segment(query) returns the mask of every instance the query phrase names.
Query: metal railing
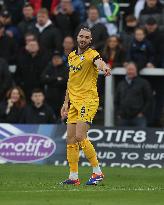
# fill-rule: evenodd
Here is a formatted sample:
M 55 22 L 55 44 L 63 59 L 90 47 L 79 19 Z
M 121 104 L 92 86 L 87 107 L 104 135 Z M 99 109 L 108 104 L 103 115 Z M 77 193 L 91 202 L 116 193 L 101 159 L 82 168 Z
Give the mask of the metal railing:
M 115 76 L 119 76 L 127 74 L 125 68 L 119 67 L 121 68 L 116 68 L 112 69 L 112 74 L 110 77 L 106 77 L 105 82 L 105 93 L 104 110 L 104 126 L 114 126 L 114 101 L 115 83 Z M 145 68 L 141 70 L 139 74 L 142 76 L 152 76 L 156 77 L 160 76 L 164 76 L 164 69 L 160 68 Z

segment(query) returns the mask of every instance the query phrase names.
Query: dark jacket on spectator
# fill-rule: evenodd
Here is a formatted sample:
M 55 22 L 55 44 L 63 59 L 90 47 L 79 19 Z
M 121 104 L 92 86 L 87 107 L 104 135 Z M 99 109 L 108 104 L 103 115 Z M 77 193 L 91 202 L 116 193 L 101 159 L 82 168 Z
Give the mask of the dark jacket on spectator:
M 139 69 L 141 69 L 145 67 L 147 63 L 151 63 L 154 64 L 154 50 L 151 43 L 148 40 L 144 39 L 143 41 L 139 42 L 134 39 L 131 44 L 130 49 L 128 51 L 127 60 L 130 61 L 134 61 L 137 65 Z
M 62 34 L 62 36 L 63 38 L 67 36 L 73 36 L 76 30 L 76 29 L 80 23 L 79 13 L 76 12 L 76 11 L 72 11 L 74 12 L 70 15 L 65 14 L 61 13 L 58 14 L 53 17 L 53 20 L 55 24 L 60 30 Z
M 163 6 L 159 1 L 156 6 L 153 8 L 149 8 L 146 4 L 145 2 L 145 8 L 141 11 L 139 19 L 139 23 L 142 25 L 146 25 L 145 24 L 148 18 L 153 17 L 157 22 L 161 29 L 162 28 L 163 30 L 164 26 L 164 8 Z
M 120 37 L 123 48 L 127 50 L 129 49 L 132 42 L 134 38 L 134 29 L 135 31 L 136 27 L 128 27 L 126 26 L 124 30 L 120 33 Z
M 92 45 L 94 48 L 95 49 L 99 51 L 99 52 L 103 50 L 105 43 L 108 37 L 107 29 L 106 28 L 103 24 L 99 22 L 99 23 L 96 24 L 91 28 L 90 29 L 92 33 Z M 84 24 L 80 25 L 78 29 L 77 28 L 77 33 L 79 32 L 81 28 L 88 27 L 88 23 L 86 21 Z
M 42 74 L 41 79 L 41 81 L 44 85 L 48 85 L 46 87 L 46 97 L 47 103 L 51 105 L 51 106 L 54 110 L 58 118 L 60 115 L 60 109 L 64 101 L 65 93 L 67 84 L 68 72 L 64 64 L 54 67 L 51 62 L 46 68 Z
M 41 32 L 39 32 L 39 30 L 36 26 L 36 25 L 32 28 L 31 32 L 35 33 L 39 40 L 41 47 L 45 48 L 45 49 L 51 53 L 55 50 L 57 50 L 61 51 L 62 47 L 62 40 L 60 31 L 51 24 L 50 24 Z
M 23 16 L 22 11 L 24 4 L 25 1 L 23 0 L 6 0 L 4 1 L 6 9 L 10 12 L 12 16 L 12 20 L 14 24 L 18 24 L 22 19 Z
M 40 50 L 36 56 L 32 57 L 32 55 L 28 53 L 28 52 L 24 50 L 24 52 L 21 52 L 18 58 L 18 63 L 16 72 L 15 77 L 18 85 L 20 85 L 24 91 L 27 98 L 28 100 L 31 95 L 31 91 L 35 88 L 37 88 L 41 87 L 40 78 L 41 74 L 45 68 L 50 58 L 45 51 L 41 50 Z
M 152 99 L 152 92 L 149 84 L 146 80 L 139 77 L 135 77 L 130 84 L 128 83 L 126 79 L 122 80 L 118 85 L 117 90 L 116 88 L 115 101 L 114 99 L 115 109 L 116 115 L 126 119 L 132 118 L 136 116 L 140 113 L 146 113 L 147 109 L 148 109 Z
M 9 71 L 7 62 L 4 59 L 0 58 L 0 101 L 2 101 L 5 95 L 7 90 L 11 87 L 12 83 L 11 76 Z
M 14 105 L 13 106 L 10 110 L 10 112 L 8 113 L 6 113 L 7 105 L 7 101 L 6 103 L 5 101 L 1 103 L 0 106 L 0 123 L 19 123 L 22 112 L 22 108 L 19 108 Z
M 125 62 L 126 56 L 125 51 L 122 49 L 118 47 L 116 50 L 116 53 L 114 58 L 112 59 L 109 58 L 110 54 L 106 55 L 108 54 L 102 54 L 102 56 L 105 62 L 110 64 L 112 68 L 117 67 L 122 67 L 124 62 Z M 112 66 L 111 64 L 112 62 Z
M 156 29 L 154 32 L 150 33 L 147 34 L 147 38 L 152 44 L 154 48 L 155 58 L 155 65 L 158 67 L 162 67 L 163 54 L 164 50 L 164 32 L 159 30 L 160 29 Z
M 39 108 L 38 108 L 32 104 L 25 107 L 25 108 L 22 114 L 20 121 L 20 123 L 38 124 L 55 123 L 56 119 L 56 118 L 51 108 L 51 107 L 46 104 L 44 104 Z
M 18 47 L 15 40 L 13 38 L 9 37 L 6 35 L 5 35 L 1 37 L 0 40 L 0 57 L 5 59 L 9 64 L 15 64 L 16 62 L 16 56 L 18 51 Z
M 18 28 L 20 32 L 21 36 L 21 41 L 23 39 L 24 41 L 24 35 L 32 30 L 34 27 L 36 20 L 37 19 L 33 18 L 29 20 L 25 19 L 24 19 L 18 24 Z

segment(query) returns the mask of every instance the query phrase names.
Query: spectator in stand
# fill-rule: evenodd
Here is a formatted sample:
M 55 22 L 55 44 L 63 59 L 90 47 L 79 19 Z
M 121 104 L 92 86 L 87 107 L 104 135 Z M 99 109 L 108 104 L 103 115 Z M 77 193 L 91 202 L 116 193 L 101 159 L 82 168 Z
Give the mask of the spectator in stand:
M 13 23 L 15 25 L 16 25 L 21 21 L 23 16 L 22 13 L 22 9 L 24 5 L 24 0 L 6 0 L 4 1 L 6 9 L 8 10 L 12 17 Z
M 4 0 L 0 0 L 0 12 L 6 9 L 5 8 Z
M 145 5 L 143 9 L 140 14 L 139 21 L 140 25 L 145 25 L 147 19 L 151 17 L 155 18 L 155 19 L 157 22 L 160 28 L 163 29 L 164 27 L 164 9 L 163 5 L 158 1 L 160 0 L 146 0 Z
M 134 37 L 134 32 L 137 27 L 138 23 L 137 19 L 132 15 L 128 15 L 125 19 L 125 26 L 124 30 L 120 33 L 120 36 L 123 48 L 126 48 L 127 51 L 130 47 L 132 41 Z
M 158 68 L 162 68 L 163 65 L 162 64 L 164 49 L 164 40 L 163 42 L 164 36 L 164 32 L 159 30 L 159 27 L 155 19 L 151 17 L 152 18 L 147 19 L 145 27 L 146 28 L 147 36 L 148 40 L 151 41 L 155 49 L 155 59 L 156 65 Z M 161 116 L 164 104 L 164 77 L 162 76 L 158 76 L 158 78 L 154 77 L 149 78 L 149 82 L 150 82 L 152 87 L 155 92 L 154 93 L 154 97 L 155 103 L 153 119 L 152 126 L 161 126 Z
M 127 61 L 134 61 L 137 65 L 139 70 L 140 70 L 145 67 L 151 68 L 154 67 L 154 60 L 155 62 L 154 55 L 154 50 L 152 44 L 146 38 L 145 30 L 142 28 L 136 28 L 133 41 L 132 42 L 129 50 L 128 51 L 127 57 Z
M 6 34 L 5 26 L 1 23 L 0 24 L 0 57 L 5 59 L 9 64 L 15 64 L 16 62 L 16 57 L 18 49 L 18 47 L 14 39 L 10 37 Z
M 24 39 L 24 45 L 27 45 L 29 42 L 37 40 L 36 41 L 38 40 L 36 35 L 33 33 L 29 32 L 25 34 Z
M 36 22 L 36 20 L 34 16 L 34 10 L 32 6 L 32 5 L 27 2 L 23 7 L 23 18 L 19 24 L 18 23 L 18 28 L 21 34 L 22 39 L 23 39 L 25 34 L 31 30 L 34 26 Z
M 79 13 L 75 11 L 71 0 L 61 0 L 61 1 L 53 16 L 53 20 L 55 24 L 60 30 L 62 33 L 63 39 L 66 36 L 73 36 L 75 32 L 76 29 L 80 23 L 80 18 Z
M 38 37 L 41 47 L 46 48 L 48 52 L 53 53 L 54 49 L 59 50 L 61 50 L 62 46 L 62 42 L 61 35 L 60 31 L 55 27 L 54 26 L 49 18 L 48 11 L 49 10 L 42 8 L 44 9 L 40 9 L 37 14 L 37 22 L 34 27 L 35 28 L 32 28 L 31 32 L 36 33 L 34 34 Z M 65 25 L 65 22 L 64 23 Z
M 116 118 L 117 120 L 117 124 L 120 126 L 136 126 L 145 127 L 147 124 L 146 117 L 145 117 L 149 107 L 152 101 L 152 91 L 149 84 L 146 80 L 142 78 L 137 75 L 137 66 L 132 62 L 131 62 L 127 64 L 126 70 L 126 74 L 125 79 L 120 82 L 117 87 L 114 101 Z
M 9 37 L 14 38 L 14 39 L 19 45 L 20 39 L 20 33 L 18 29 L 15 25 L 12 24 L 12 17 L 10 13 L 6 10 L 4 10 L 4 11 L 0 13 L 0 21 L 5 27 L 5 31 L 6 33 Z
M 97 7 L 95 6 L 91 6 L 88 10 L 88 16 L 86 22 L 79 26 L 78 31 L 82 28 L 87 27 L 92 31 L 92 47 L 100 52 L 103 50 L 105 43 L 108 37 L 108 33 L 106 27 L 102 24 L 99 16 L 99 12 Z
M 139 18 L 140 14 L 143 9 L 145 4 L 145 0 L 138 0 L 135 5 L 134 11 L 134 15 L 136 18 L 137 20 Z
M 73 6 L 76 12 L 80 14 L 80 21 L 83 22 L 84 22 L 86 16 L 85 5 L 83 0 L 72 0 Z
M 109 35 L 112 35 L 117 33 L 118 32 L 117 23 L 119 12 L 119 4 L 114 2 L 111 0 L 102 0 L 102 4 L 101 2 L 98 6 L 100 14 L 101 20 L 101 21 L 106 27 Z
M 45 91 L 46 95 L 46 100 L 48 104 L 52 107 L 56 115 L 58 120 L 60 119 L 60 113 L 61 107 L 63 103 L 65 95 L 67 85 L 68 73 L 67 69 L 63 62 L 61 54 L 57 51 L 55 51 L 53 55 L 51 63 L 49 64 L 48 65 L 42 74 L 41 79 L 41 80 L 44 85 L 46 89 Z
M 145 25 L 146 33 L 147 33 L 146 37 L 152 44 L 154 48 L 155 52 L 155 63 L 156 67 L 160 68 L 161 67 L 162 67 L 163 54 L 164 50 L 164 31 L 162 31 L 160 30 L 158 25 L 155 19 L 151 17 L 148 19 L 147 20 Z
M 108 39 L 106 44 L 104 48 L 103 54 L 102 54 L 104 61 L 110 65 L 110 67 L 114 68 L 115 67 L 123 67 L 123 66 L 125 62 L 125 55 L 126 57 L 124 49 L 121 46 L 121 45 L 119 37 L 115 36 L 110 36 Z
M 23 108 L 25 107 L 26 103 L 25 96 L 23 91 L 20 87 L 16 86 L 13 86 L 7 93 L 6 98 L 0 105 L 0 122 L 3 123 L 19 123 Z
M 26 95 L 28 101 L 30 97 L 32 90 L 35 88 L 41 87 L 40 78 L 41 74 L 49 61 L 50 57 L 47 53 L 46 51 L 41 49 L 37 40 L 33 40 L 26 44 L 24 51 L 21 52 L 18 57 L 18 61 L 17 68 L 15 76 L 18 85 L 19 85 L 22 87 Z
M 0 58 L 0 103 L 3 100 L 7 91 L 11 86 L 12 85 L 12 81 L 8 66 L 7 62 L 2 58 Z
M 56 118 L 55 115 L 52 110 L 50 106 L 48 106 L 45 102 L 45 97 L 44 92 L 40 89 L 35 89 L 32 91 L 31 100 L 31 104 L 27 105 L 24 110 L 21 117 L 20 122 L 20 123 L 35 124 L 45 124 L 54 123 L 56 122 Z
M 53 13 L 55 10 L 60 1 L 61 0 L 29 0 L 29 1 L 33 7 L 34 9 L 34 15 L 37 15 L 38 11 L 42 8 L 46 8 L 49 12 L 50 15 L 53 14 Z
M 67 67 L 68 61 L 68 56 L 73 50 L 75 46 L 73 38 L 70 36 L 66 36 L 63 41 L 63 53 L 62 54 L 63 62 Z

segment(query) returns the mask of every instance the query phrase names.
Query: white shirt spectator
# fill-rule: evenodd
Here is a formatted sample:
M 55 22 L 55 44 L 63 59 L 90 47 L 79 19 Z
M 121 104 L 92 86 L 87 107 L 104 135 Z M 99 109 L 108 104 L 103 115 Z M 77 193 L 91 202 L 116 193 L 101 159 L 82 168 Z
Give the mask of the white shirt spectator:
M 135 6 L 134 11 L 134 16 L 138 19 L 140 15 L 141 10 L 144 8 L 145 0 L 138 0 Z

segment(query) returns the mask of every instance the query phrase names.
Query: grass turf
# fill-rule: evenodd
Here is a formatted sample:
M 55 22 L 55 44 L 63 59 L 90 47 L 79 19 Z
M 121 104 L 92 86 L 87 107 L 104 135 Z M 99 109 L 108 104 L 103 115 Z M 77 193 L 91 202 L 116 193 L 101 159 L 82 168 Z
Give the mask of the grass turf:
M 79 172 L 82 184 L 79 186 L 66 186 L 60 185 L 60 182 L 66 178 L 68 174 L 68 168 L 64 167 L 59 167 L 40 165 L 0 165 L 0 205 L 65 205 L 100 205 L 98 204 L 107 205 L 164 205 L 164 169 L 130 169 L 108 168 L 104 168 L 105 179 L 103 183 L 97 186 L 85 186 L 85 183 L 90 175 L 91 168 L 85 167 L 81 167 Z

